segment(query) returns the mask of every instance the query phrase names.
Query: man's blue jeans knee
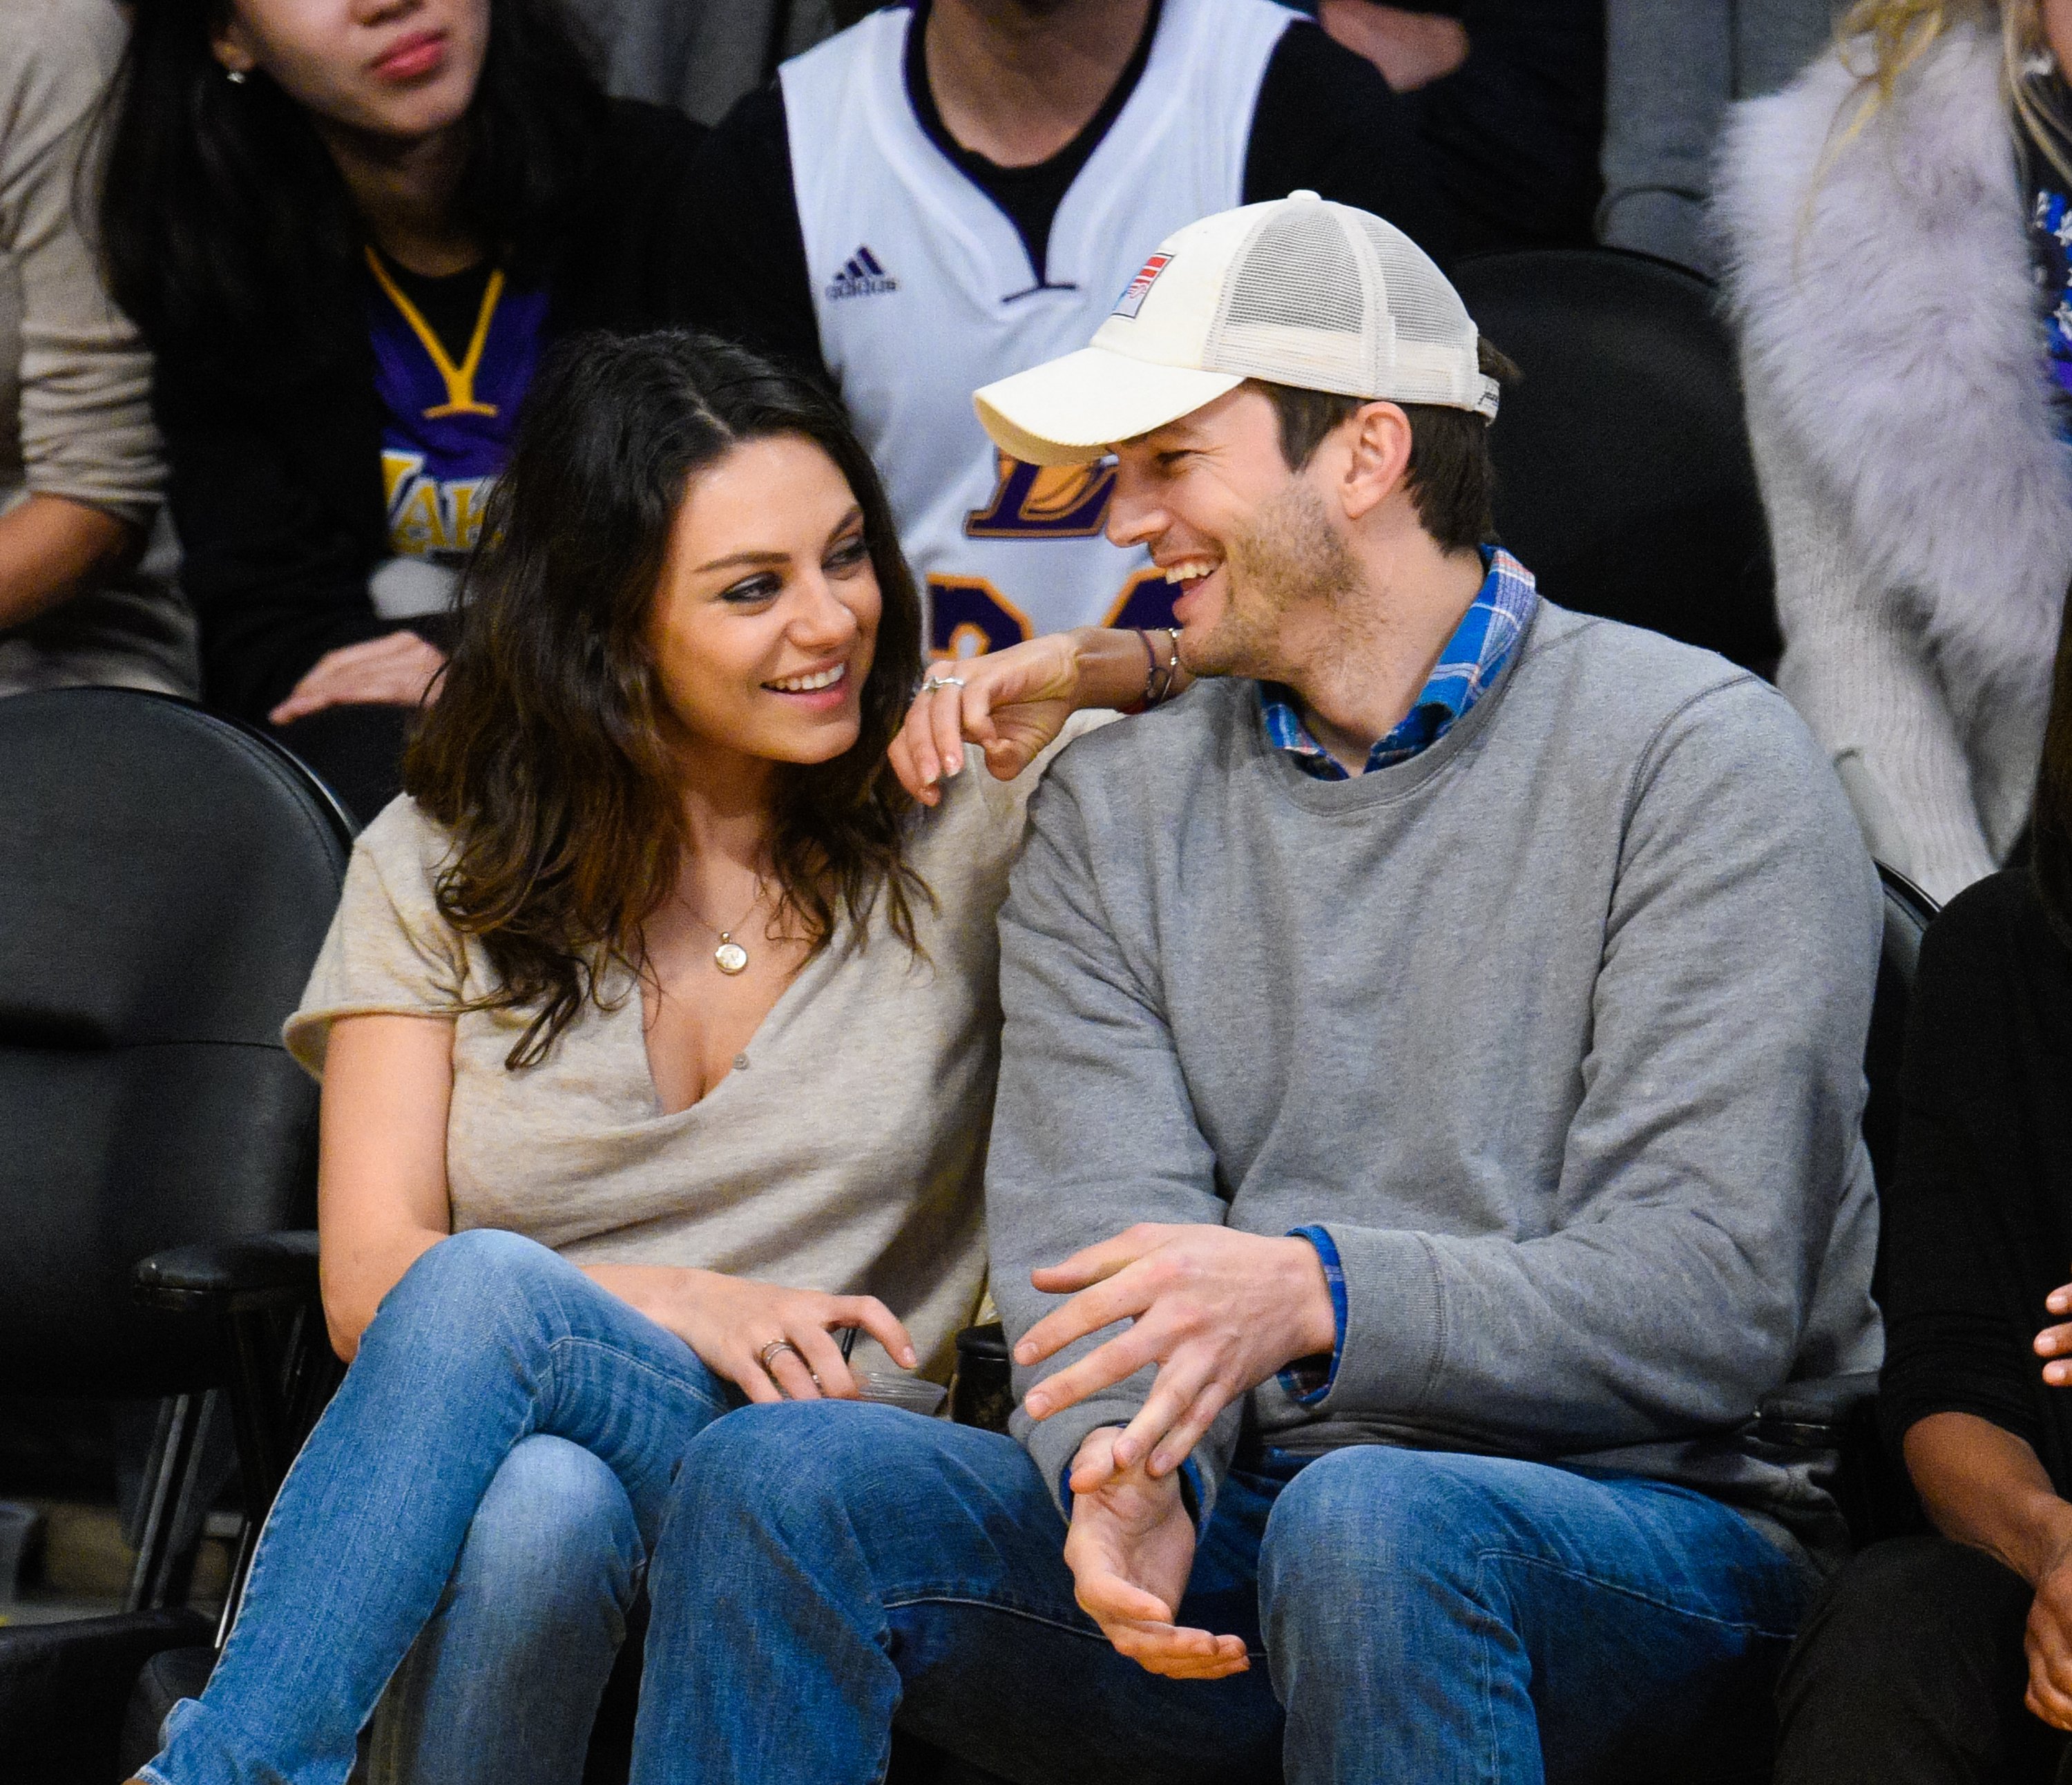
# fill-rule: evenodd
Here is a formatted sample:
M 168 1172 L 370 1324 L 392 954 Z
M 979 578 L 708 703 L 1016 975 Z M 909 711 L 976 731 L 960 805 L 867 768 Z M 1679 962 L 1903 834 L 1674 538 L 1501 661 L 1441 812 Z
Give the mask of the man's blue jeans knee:
M 820 1402 L 746 1409 L 709 1429 L 688 1451 L 649 1579 L 651 1617 L 633 1775 L 636 1785 L 737 1785 L 752 1781 L 869 1785 L 882 1776 L 893 1724 L 1010 1779 L 1071 1779 L 1077 1785 L 1253 1785 L 1273 1768 L 1281 1722 L 1262 1668 L 1222 1682 L 1164 1680 L 1119 1655 L 1077 1606 L 1061 1553 L 1066 1528 L 1027 1454 L 1009 1438 L 878 1406 Z M 1255 1557 L 1268 1503 L 1256 1485 L 1241 1475 L 1228 1483 L 1201 1548 L 1182 1618 L 1256 1639 Z
M 1295 1475 L 1276 1503 L 1261 1550 L 1259 1598 L 1275 1687 L 1288 1713 L 1286 1771 L 1291 1782 L 1412 1780 L 1430 1785 L 1675 1776 L 1727 1779 L 1764 1777 L 1774 1676 L 1814 1583 L 1811 1569 L 1728 1507 L 1692 1491 L 1635 1477 L 1605 1477 L 1511 1459 L 1359 1446 L 1328 1454 Z
M 645 1569 L 645 1549 L 627 1495 L 612 1471 L 589 1451 L 558 1437 L 537 1434 L 523 1440 L 504 1462 L 470 1525 L 466 1542 L 437 1609 L 388 1685 L 368 1734 L 364 1771 L 368 1785 L 457 1785 L 471 1779 L 508 1785 L 569 1785 L 582 1775 L 590 1732 Z

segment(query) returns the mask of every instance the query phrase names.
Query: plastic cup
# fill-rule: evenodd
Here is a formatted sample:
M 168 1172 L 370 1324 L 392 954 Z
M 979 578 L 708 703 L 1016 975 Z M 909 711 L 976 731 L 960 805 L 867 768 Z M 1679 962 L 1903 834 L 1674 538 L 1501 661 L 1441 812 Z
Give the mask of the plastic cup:
M 900 1407 L 927 1417 L 935 1416 L 948 1396 L 948 1390 L 939 1384 L 917 1376 L 865 1370 L 854 1372 L 861 1397 L 867 1401 Z

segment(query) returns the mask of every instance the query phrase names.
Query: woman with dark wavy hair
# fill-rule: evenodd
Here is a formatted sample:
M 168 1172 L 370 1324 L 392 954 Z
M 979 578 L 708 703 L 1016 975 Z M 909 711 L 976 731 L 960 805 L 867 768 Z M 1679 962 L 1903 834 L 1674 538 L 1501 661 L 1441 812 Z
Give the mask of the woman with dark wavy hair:
M 171 467 L 171 504 L 186 556 L 182 581 L 199 619 L 204 698 L 241 719 L 271 725 L 365 819 L 394 794 L 404 727 L 443 663 L 455 571 L 474 545 L 528 379 L 551 340 L 592 327 L 631 331 L 686 320 L 683 264 L 697 246 L 678 216 L 700 128 L 669 110 L 605 97 L 557 0 L 153 0 L 134 9 L 134 33 L 101 122 L 107 158 L 101 225 L 111 287 L 158 357 L 154 400 Z
M 996 919 L 1038 751 L 1069 709 L 1166 691 L 1140 634 L 1098 631 L 1033 641 L 968 678 L 995 710 L 927 694 L 900 730 L 919 666 L 919 607 L 878 480 L 840 409 L 810 384 L 709 338 L 666 334 L 578 343 L 542 370 L 491 510 L 451 665 L 407 757 L 408 789 L 358 839 L 342 903 L 287 1043 L 323 1083 L 320 1187 L 323 1302 L 332 1340 L 352 1367 L 282 1489 L 257 1553 L 245 1606 L 207 1694 L 173 1712 L 155 1782 L 343 1781 L 361 1727 L 395 1672 L 370 1748 L 377 1771 L 403 1754 L 423 1778 L 573 1780 L 674 1465 L 697 1431 L 746 1400 L 931 1394 L 984 1287 L 980 1180 L 998 1051 Z M 940 772 L 980 738 L 989 775 Z

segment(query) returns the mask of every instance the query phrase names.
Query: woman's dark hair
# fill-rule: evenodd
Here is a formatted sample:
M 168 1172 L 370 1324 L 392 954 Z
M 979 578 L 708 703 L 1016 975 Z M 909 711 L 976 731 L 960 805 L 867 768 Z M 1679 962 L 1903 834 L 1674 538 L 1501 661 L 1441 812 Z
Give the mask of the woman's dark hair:
M 232 84 L 210 47 L 231 0 L 142 0 L 99 122 L 106 149 L 98 232 L 111 290 L 154 347 L 288 380 L 335 330 L 342 306 L 357 302 L 361 232 L 343 182 L 304 109 L 261 72 Z M 471 138 L 455 222 L 520 282 L 543 278 L 570 223 L 581 179 L 600 131 L 606 104 L 583 45 L 555 0 L 491 0 L 485 60 L 467 122 Z
M 2072 625 L 2062 622 L 2054 664 L 2052 690 L 2033 804 L 2029 830 L 2031 873 L 2046 916 L 2061 942 L 2072 948 Z M 2072 591 L 2068 591 L 2066 614 L 2072 616 Z
M 686 841 L 683 808 L 661 723 L 664 700 L 645 636 L 676 515 L 689 482 L 742 442 L 783 435 L 812 441 L 841 468 L 857 502 L 883 604 L 857 742 L 835 760 L 779 771 L 772 874 L 817 951 L 845 919 L 857 933 L 881 895 L 894 935 L 918 949 L 909 894 L 931 896 L 904 859 L 902 821 L 910 805 L 886 759 L 920 667 L 921 610 L 882 485 L 843 410 L 812 385 L 741 348 L 703 335 L 668 331 L 629 337 L 581 335 L 557 348 L 536 376 L 484 522 L 484 544 L 465 574 L 466 608 L 442 688 L 408 746 L 403 782 L 424 812 L 454 833 L 455 852 L 437 888 L 441 911 L 462 934 L 479 937 L 501 981 L 486 1007 L 538 1008 L 507 1063 L 514 1068 L 537 1062 L 598 989 L 608 964 L 640 970 L 642 922 L 672 893 Z
M 1401 404 L 1411 424 L 1412 443 L 1408 470 L 1409 493 L 1420 524 L 1442 549 L 1450 553 L 1497 540 L 1493 512 L 1495 474 L 1488 443 L 1489 422 L 1477 413 L 1442 405 Z M 1290 470 L 1301 471 L 1326 436 L 1371 400 L 1257 380 L 1256 385 L 1274 405 L 1281 454 Z M 1521 377 L 1517 367 L 1486 339 L 1478 342 L 1479 370 L 1504 386 Z

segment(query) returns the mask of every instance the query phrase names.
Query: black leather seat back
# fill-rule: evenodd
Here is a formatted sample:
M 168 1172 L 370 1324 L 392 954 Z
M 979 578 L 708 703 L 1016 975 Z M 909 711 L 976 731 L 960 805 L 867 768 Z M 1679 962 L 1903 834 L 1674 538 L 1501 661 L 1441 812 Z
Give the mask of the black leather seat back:
M 1467 259 L 1453 269 L 1453 279 L 1484 336 L 1518 363 L 1524 377 L 1506 392 L 1490 438 L 1498 479 L 1495 514 L 1502 539 L 1536 574 L 1544 594 L 1563 606 L 1643 626 L 1713 650 L 1768 676 L 1781 652 L 1767 527 L 1749 454 L 1733 346 L 1707 282 L 1668 264 L 1607 249 L 1505 252 Z
M 1879 863 L 1878 870 L 1884 889 L 1885 919 L 1875 997 L 1864 1062 L 1869 1091 L 1862 1126 L 1880 1189 L 1890 1182 L 1896 1167 L 1900 1118 L 1899 1085 L 1909 1011 L 1922 938 L 1938 908 L 1933 899 L 1898 871 Z
M 0 699 L 0 1392 L 145 1396 L 200 1384 L 219 1373 L 209 1335 L 134 1306 L 130 1273 L 142 1256 L 186 1241 L 307 1226 L 313 1223 L 315 1089 L 280 1046 L 280 1025 L 297 1003 L 335 905 L 350 845 L 344 816 L 303 769 L 262 738 L 182 702 L 122 690 L 77 689 Z

